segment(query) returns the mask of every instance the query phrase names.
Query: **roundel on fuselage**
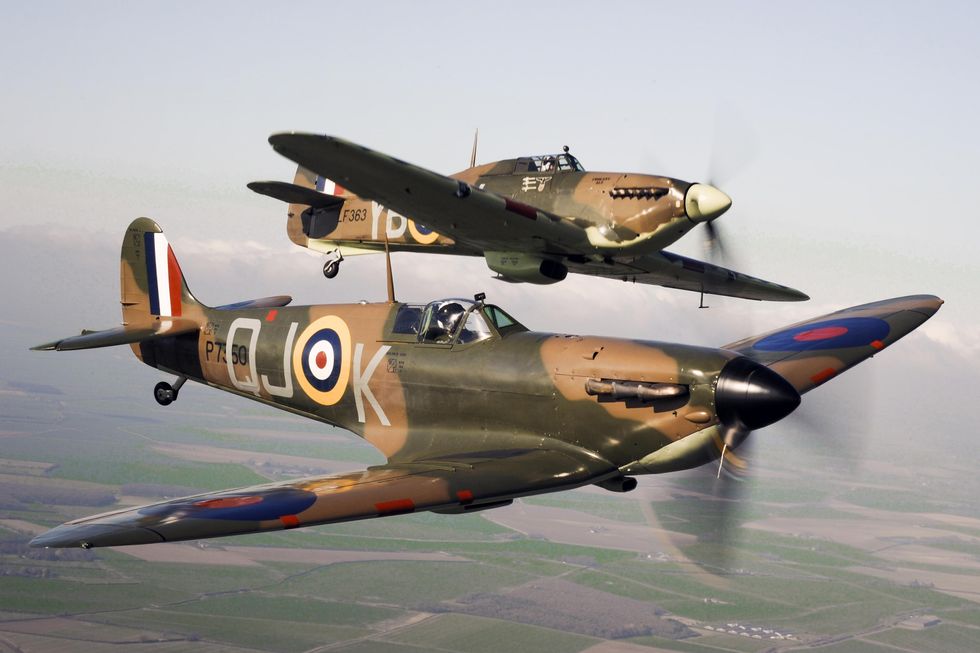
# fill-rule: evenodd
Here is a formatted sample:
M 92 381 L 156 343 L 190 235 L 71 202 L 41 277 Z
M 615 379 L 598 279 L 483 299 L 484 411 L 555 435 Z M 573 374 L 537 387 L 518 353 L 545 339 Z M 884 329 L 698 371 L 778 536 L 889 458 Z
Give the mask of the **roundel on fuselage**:
M 434 243 L 439 238 L 439 234 L 422 224 L 418 224 L 409 219 L 408 224 L 409 230 L 416 241 L 417 242 L 424 245 Z
M 344 321 L 336 316 L 325 316 L 315 320 L 306 327 L 297 339 L 293 349 L 292 358 L 293 370 L 300 386 L 308 397 L 318 404 L 327 406 L 336 404 L 341 398 L 346 390 L 349 378 L 351 349 L 349 329 Z

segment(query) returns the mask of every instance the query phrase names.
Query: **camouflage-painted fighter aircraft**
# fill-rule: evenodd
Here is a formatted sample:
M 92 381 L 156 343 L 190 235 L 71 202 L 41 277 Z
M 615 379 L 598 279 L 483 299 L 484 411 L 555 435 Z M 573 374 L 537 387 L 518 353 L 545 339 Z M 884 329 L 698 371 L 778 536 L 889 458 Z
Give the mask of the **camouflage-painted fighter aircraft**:
M 192 295 L 160 226 L 142 217 L 128 227 L 121 251 L 122 328 L 78 334 L 35 349 L 70 350 L 128 344 L 143 363 L 179 377 L 176 383 L 159 382 L 154 393 L 159 404 L 170 404 L 188 379 L 349 430 L 379 448 L 388 462 L 359 472 L 302 479 L 205 494 L 74 520 L 36 537 L 32 545 L 53 547 L 126 545 L 205 538 L 426 511 L 461 513 L 506 505 L 518 497 L 594 484 L 615 492 L 634 489 L 637 475 L 686 469 L 726 457 L 754 430 L 776 422 L 798 407 L 800 396 L 897 341 L 933 315 L 943 302 L 929 295 L 902 297 L 850 308 L 716 349 L 664 343 L 531 332 L 498 306 L 456 298 L 417 305 L 396 302 L 288 307 L 289 297 L 273 297 L 210 309 Z
M 386 239 L 392 251 L 420 251 L 485 257 L 489 268 L 506 281 L 552 284 L 572 272 L 700 292 L 759 300 L 798 301 L 809 298 L 797 290 L 663 250 L 699 224 L 714 221 L 731 206 L 730 197 L 711 185 L 642 174 L 586 171 L 571 153 L 524 157 L 475 166 L 475 144 L 470 168 L 447 177 L 335 137 L 284 132 L 268 139 L 277 151 L 300 165 L 293 184 L 271 181 L 249 183 L 250 189 L 288 203 L 287 233 L 294 243 L 327 254 L 324 273 L 329 279 L 337 274 L 342 256 L 383 250 Z

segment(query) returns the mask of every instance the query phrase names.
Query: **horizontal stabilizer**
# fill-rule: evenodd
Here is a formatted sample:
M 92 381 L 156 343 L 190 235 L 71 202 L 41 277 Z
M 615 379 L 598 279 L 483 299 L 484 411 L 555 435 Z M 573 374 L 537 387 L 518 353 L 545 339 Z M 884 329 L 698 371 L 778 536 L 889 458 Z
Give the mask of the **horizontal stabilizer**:
M 56 350 L 61 351 L 87 349 L 130 344 L 199 331 L 200 326 L 194 320 L 178 318 L 162 318 L 148 323 L 128 325 L 112 329 L 97 331 L 83 331 L 80 335 L 65 338 L 30 348 L 36 351 Z
M 607 480 L 620 474 L 614 465 L 590 452 L 560 443 L 551 448 L 526 447 L 446 455 L 410 463 L 384 465 L 357 472 L 295 480 L 205 494 L 83 518 L 63 524 L 33 539 L 32 547 L 74 547 L 113 546 L 187 540 L 266 531 L 424 511 L 461 512 L 504 505 L 514 497 L 562 490 Z
M 290 183 L 275 181 L 258 181 L 248 183 L 247 187 L 257 193 L 271 197 L 287 203 L 294 204 L 308 205 L 315 208 L 337 207 L 343 204 L 345 200 L 340 197 L 323 193 L 313 189 Z
M 889 346 L 918 327 L 938 311 L 944 301 L 932 295 L 914 295 L 875 302 L 845 309 L 727 345 L 723 348 L 735 351 L 772 369 L 792 384 L 802 394 L 818 386 Z
M 255 308 L 275 308 L 287 306 L 292 300 L 292 296 L 283 295 L 278 296 L 273 296 L 243 301 L 224 305 L 216 307 L 216 310 L 235 310 Z

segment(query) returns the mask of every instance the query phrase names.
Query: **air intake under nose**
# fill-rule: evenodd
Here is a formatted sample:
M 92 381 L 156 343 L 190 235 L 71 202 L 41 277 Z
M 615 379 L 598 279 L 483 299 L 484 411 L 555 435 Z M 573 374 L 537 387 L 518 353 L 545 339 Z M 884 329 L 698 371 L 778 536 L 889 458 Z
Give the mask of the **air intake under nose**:
M 801 401 L 799 393 L 787 380 L 772 370 L 745 357 L 738 357 L 728 362 L 719 375 L 715 393 L 716 412 L 722 423 L 749 429 L 763 428 L 780 420 L 794 411 Z

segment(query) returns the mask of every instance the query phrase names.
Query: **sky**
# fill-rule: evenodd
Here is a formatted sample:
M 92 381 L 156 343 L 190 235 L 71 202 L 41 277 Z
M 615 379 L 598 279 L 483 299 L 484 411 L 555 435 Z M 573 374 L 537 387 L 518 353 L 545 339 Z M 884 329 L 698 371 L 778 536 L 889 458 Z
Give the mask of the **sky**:
M 379 256 L 348 260 L 333 282 L 320 276 L 321 260 L 287 241 L 284 206 L 244 188 L 253 179 L 291 180 L 295 165 L 273 152 L 265 139 L 277 131 L 311 131 L 337 135 L 449 175 L 467 166 L 474 129 L 480 128 L 479 163 L 570 148 L 588 169 L 663 174 L 691 181 L 712 180 L 735 200 L 732 209 L 720 219 L 736 269 L 810 293 L 812 301 L 785 305 L 711 297 L 709 311 L 697 310 L 697 296 L 678 291 L 574 277 L 549 288 L 498 283 L 481 260 L 404 254 L 393 256 L 398 296 L 415 301 L 483 292 L 534 329 L 716 345 L 857 303 L 915 293 L 936 293 L 948 302 L 921 330 L 828 393 L 844 402 L 874 382 L 875 418 L 885 424 L 908 423 L 911 406 L 941 405 L 943 418 L 919 417 L 922 429 L 963 429 L 980 371 L 980 307 L 974 292 L 980 277 L 980 220 L 973 196 L 980 164 L 978 4 L 967 2 L 702 2 L 288 3 L 4 2 L 0 27 L 0 125 L 0 266 L 5 315 L 0 316 L 2 355 L 37 380 L 68 363 L 24 356 L 26 346 L 88 328 L 117 324 L 118 245 L 125 227 L 137 215 L 153 217 L 164 227 L 196 296 L 211 305 L 284 292 L 307 304 L 384 298 L 384 270 Z M 702 259 L 701 235 L 694 232 L 670 249 Z M 148 388 L 154 375 L 139 369 Z

